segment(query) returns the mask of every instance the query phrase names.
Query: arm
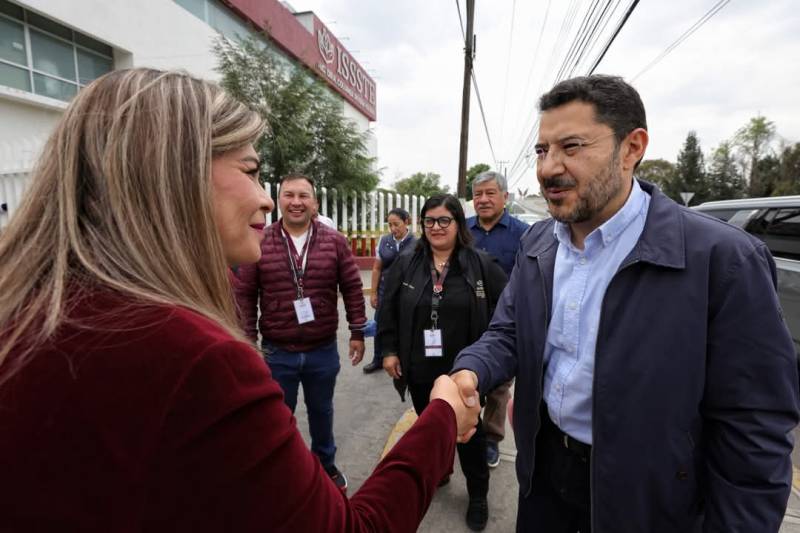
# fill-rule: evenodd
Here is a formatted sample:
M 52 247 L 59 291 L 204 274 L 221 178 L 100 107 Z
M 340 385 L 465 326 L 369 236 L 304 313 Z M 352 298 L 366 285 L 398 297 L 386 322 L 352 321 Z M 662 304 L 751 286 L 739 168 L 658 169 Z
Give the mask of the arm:
M 792 482 L 792 431 L 798 422 L 798 382 L 796 356 L 792 341 L 783 321 L 775 289 L 775 265 L 766 248 L 759 244 L 745 256 L 724 261 L 719 282 L 712 285 L 709 298 L 709 327 L 707 343 L 706 392 L 700 409 L 705 422 L 706 480 L 706 516 L 704 532 L 779 531 Z
M 378 304 L 378 291 L 382 269 L 382 263 L 380 256 L 376 256 L 373 265 L 371 275 L 371 289 L 370 302 L 373 308 L 377 308 Z
M 348 356 L 353 366 L 360 363 L 364 354 L 364 330 L 366 322 L 365 304 L 360 272 L 353 256 L 344 237 L 336 233 L 338 277 L 338 284 L 343 297 L 346 315 L 350 331 L 349 351 Z
M 259 292 L 260 284 L 258 263 L 252 264 L 240 265 L 235 273 L 236 280 L 234 284 L 234 291 L 239 312 L 241 324 L 246 336 L 254 342 L 252 343 L 257 343 L 258 332 L 257 321 L 258 314 Z
M 211 345 L 196 361 L 176 390 L 174 403 L 166 418 L 160 452 L 152 470 L 158 474 L 149 487 L 145 521 L 152 524 L 172 523 L 176 530 L 297 532 L 304 531 L 362 532 L 371 531 L 414 532 L 427 509 L 438 482 L 451 470 L 457 432 L 475 425 L 478 415 L 459 408 L 457 392 L 441 391 L 418 420 L 380 464 L 352 499 L 348 500 L 331 481 L 304 442 L 283 399 L 281 390 L 253 349 L 231 340 Z
M 457 377 L 462 369 L 469 372 L 459 374 L 464 377 L 470 373 L 474 374 L 478 391 L 490 391 L 499 385 L 508 381 L 515 375 L 517 363 L 516 344 L 516 315 L 514 298 L 518 291 L 517 286 L 521 284 L 519 272 L 520 254 L 518 254 L 515 267 L 508 283 L 502 291 L 495 307 L 489 327 L 480 339 L 460 352 L 455 361 L 451 374 L 462 387 L 472 382 L 472 378 L 462 383 Z M 505 275 L 501 268 L 493 262 L 503 276 Z M 489 289 L 490 304 L 492 296 Z

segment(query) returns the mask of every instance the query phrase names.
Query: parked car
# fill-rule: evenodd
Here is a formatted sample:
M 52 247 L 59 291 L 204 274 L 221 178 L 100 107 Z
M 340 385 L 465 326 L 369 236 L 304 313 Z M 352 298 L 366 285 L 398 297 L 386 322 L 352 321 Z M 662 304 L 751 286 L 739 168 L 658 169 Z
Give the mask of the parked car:
M 514 213 L 510 215 L 530 225 L 532 225 L 537 222 L 544 219 L 545 217 L 539 215 L 534 213 Z
M 760 198 L 707 202 L 693 208 L 737 226 L 754 235 L 766 243 L 774 258 L 777 265 L 778 293 L 785 318 L 800 358 L 800 195 L 779 197 Z

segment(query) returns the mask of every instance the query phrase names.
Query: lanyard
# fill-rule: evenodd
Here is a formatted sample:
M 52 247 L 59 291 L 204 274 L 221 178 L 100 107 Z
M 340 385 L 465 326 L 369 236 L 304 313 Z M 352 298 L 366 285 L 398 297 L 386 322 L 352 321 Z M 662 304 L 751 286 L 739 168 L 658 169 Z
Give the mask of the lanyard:
M 303 285 L 304 269 L 306 264 L 309 245 L 313 235 L 313 225 L 309 225 L 308 234 L 302 250 L 302 255 L 298 254 L 297 250 L 291 237 L 282 226 L 281 228 L 288 255 L 294 283 L 296 288 L 297 299 L 303 298 Z
M 431 266 L 431 276 L 433 292 L 431 303 L 431 317 L 432 329 L 438 329 L 439 309 L 442 297 L 443 285 L 449 269 L 449 260 L 443 267 L 441 274 L 438 274 L 434 266 Z

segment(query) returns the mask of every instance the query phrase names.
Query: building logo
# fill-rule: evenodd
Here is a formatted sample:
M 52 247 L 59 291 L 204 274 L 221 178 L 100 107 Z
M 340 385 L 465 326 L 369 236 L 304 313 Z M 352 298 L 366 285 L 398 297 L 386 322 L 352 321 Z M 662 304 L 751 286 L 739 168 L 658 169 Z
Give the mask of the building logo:
M 329 33 L 326 28 L 322 27 L 317 33 L 318 46 L 321 54 L 326 63 L 332 63 L 335 58 L 335 48 Z

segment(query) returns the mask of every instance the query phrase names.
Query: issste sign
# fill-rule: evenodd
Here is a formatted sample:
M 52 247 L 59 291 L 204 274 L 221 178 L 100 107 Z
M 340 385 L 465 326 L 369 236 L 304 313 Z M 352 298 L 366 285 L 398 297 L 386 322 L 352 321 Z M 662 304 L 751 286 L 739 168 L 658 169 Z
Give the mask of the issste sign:
M 341 45 L 338 41 L 319 20 L 314 17 L 314 26 L 319 54 L 316 67 L 320 74 L 330 82 L 349 102 L 355 106 L 372 121 L 376 120 L 376 86 L 373 80 Z

